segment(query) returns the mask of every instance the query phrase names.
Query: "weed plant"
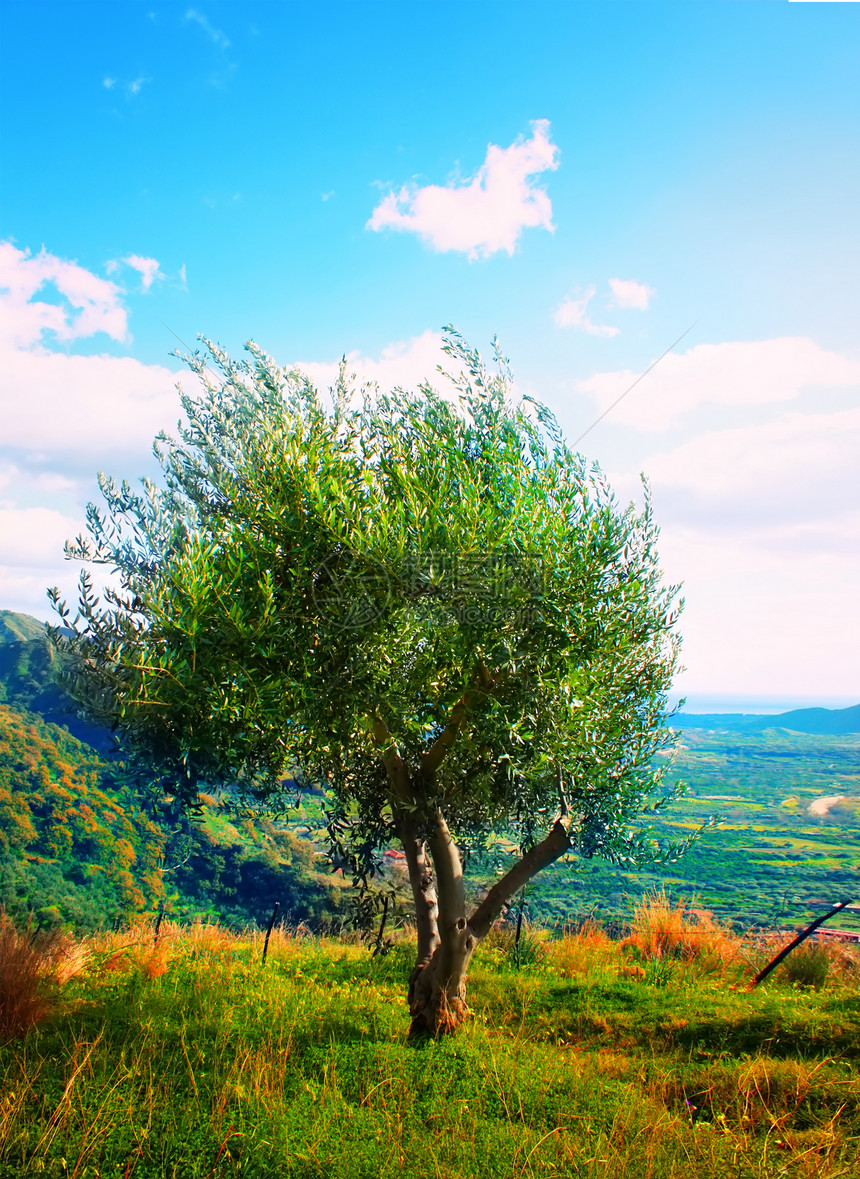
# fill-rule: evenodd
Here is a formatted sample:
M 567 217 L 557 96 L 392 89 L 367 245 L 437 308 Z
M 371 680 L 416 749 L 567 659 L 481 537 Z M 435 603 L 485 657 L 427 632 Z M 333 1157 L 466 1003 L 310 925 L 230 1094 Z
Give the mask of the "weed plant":
M 52 1002 L 48 987 L 49 965 L 44 946 L 38 946 L 29 926 L 23 931 L 17 928 L 4 912 L 0 912 L 0 1042 L 19 1037 L 45 1017 L 51 1008 Z
M 683 931 L 669 944 L 658 905 L 650 934 L 643 915 L 626 942 L 613 942 L 592 922 L 555 938 L 527 929 L 539 951 L 515 968 L 506 930 L 498 930 L 476 956 L 469 989 L 474 1018 L 450 1040 L 408 1044 L 404 993 L 413 951 L 408 934 L 398 934 L 386 956 L 371 958 L 367 943 L 310 938 L 304 930 L 274 929 L 262 967 L 262 934 L 233 935 L 213 925 L 162 925 L 157 942 L 151 925 L 95 936 L 42 956 L 37 973 L 52 989 L 53 1002 L 0 1050 L 0 1175 L 198 1179 L 215 1176 L 457 1179 L 562 1176 L 592 1179 L 772 1179 L 831 1179 L 858 1174 L 860 1135 L 860 993 L 852 967 L 833 967 L 839 947 L 825 947 L 829 970 L 816 989 L 778 972 L 756 991 L 747 990 L 752 950 L 723 929 L 704 953 Z M 682 909 L 689 934 L 703 928 L 701 918 Z

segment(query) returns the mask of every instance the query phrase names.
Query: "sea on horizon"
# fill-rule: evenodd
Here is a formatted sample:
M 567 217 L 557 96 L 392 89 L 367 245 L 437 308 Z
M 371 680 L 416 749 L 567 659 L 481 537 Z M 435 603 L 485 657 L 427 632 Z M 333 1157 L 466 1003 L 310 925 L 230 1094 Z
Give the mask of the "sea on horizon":
M 843 709 L 860 703 L 860 699 L 844 696 L 772 696 L 749 694 L 709 694 L 689 692 L 682 709 L 683 713 L 697 715 L 724 714 L 773 715 L 795 710 L 810 708 Z M 673 706 L 677 705 L 679 695 L 673 694 L 670 699 Z

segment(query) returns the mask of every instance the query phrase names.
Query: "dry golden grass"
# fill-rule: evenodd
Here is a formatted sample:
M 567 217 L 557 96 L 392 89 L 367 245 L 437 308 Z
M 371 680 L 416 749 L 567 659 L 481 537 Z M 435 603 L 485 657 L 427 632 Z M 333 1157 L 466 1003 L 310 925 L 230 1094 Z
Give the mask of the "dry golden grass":
M 617 963 L 618 957 L 618 947 L 596 923 L 589 919 L 577 931 L 565 931 L 562 937 L 552 942 L 548 948 L 547 957 L 549 963 L 557 968 L 563 977 L 569 978 Z
M 207 922 L 197 922 L 181 930 L 187 952 L 199 957 L 210 956 L 218 956 L 230 951 L 236 942 L 236 935 L 215 924 Z M 168 937 L 173 935 L 173 924 L 165 922 L 162 926 Z
M 856 983 L 860 977 L 860 944 L 835 941 L 822 938 L 815 943 L 820 945 L 828 960 L 829 966 L 828 977 L 847 983 Z
M 742 940 L 718 923 L 709 912 L 692 908 L 689 901 L 682 899 L 675 903 L 671 902 L 663 890 L 644 895 L 634 911 L 629 935 L 621 944 L 622 950 L 633 949 L 643 960 L 676 959 L 696 963 L 702 971 L 717 972 L 740 961 Z
M 51 962 L 41 950 L 28 929 L 24 931 L 18 930 L 4 912 L 0 912 L 0 1042 L 18 1037 L 42 1020 L 50 1013 L 54 1005 L 48 986 Z
M 74 978 L 82 974 L 87 970 L 92 958 L 92 952 L 86 941 L 78 941 L 68 934 L 59 934 L 52 943 L 50 955 L 53 978 L 61 988 Z
M 663 892 L 647 894 L 635 908 L 628 936 L 620 942 L 614 941 L 592 920 L 587 921 L 577 930 L 567 931 L 547 947 L 547 960 L 565 978 L 608 969 L 623 977 L 636 981 L 645 978 L 644 963 L 670 960 L 687 963 L 696 975 L 736 972 L 739 967 L 753 973 L 752 968 L 746 965 L 743 953 L 744 941 L 716 921 L 710 913 L 691 907 L 688 901 L 671 902 Z

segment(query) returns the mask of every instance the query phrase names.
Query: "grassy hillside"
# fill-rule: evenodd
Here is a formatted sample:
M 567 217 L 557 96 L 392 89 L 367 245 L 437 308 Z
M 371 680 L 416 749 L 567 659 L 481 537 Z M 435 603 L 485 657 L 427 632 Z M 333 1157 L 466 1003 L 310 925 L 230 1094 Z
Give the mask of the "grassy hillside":
M 0 643 L 5 644 L 19 642 L 26 642 L 44 638 L 46 633 L 46 625 L 32 616 L 7 610 L 0 610 Z
M 715 927 L 689 920 L 662 942 L 651 911 L 626 943 L 611 942 L 596 929 L 532 946 L 533 965 L 514 970 L 505 934 L 494 935 L 476 957 L 469 996 L 474 1016 L 454 1040 L 409 1045 L 403 993 L 413 950 L 406 940 L 384 958 L 371 958 L 364 946 L 275 934 L 263 967 L 260 939 L 235 938 L 214 927 L 167 928 L 154 946 L 152 926 L 43 949 L 41 1001 L 29 1034 L 0 1049 L 0 1178 L 34 1174 L 191 1179 L 227 1175 L 349 1179 L 577 1176 L 587 1179 L 772 1179 L 828 1179 L 856 1174 L 860 1136 L 860 1003 L 856 960 L 840 951 L 815 946 L 751 994 L 744 981 L 772 947 L 735 940 Z

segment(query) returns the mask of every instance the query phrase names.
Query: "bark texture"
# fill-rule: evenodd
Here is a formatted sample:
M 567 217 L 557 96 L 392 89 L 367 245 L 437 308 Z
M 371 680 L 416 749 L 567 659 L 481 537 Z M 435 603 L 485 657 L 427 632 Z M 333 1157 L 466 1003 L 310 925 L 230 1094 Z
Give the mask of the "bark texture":
M 440 942 L 438 920 L 439 910 L 435 885 L 433 866 L 427 851 L 426 843 L 419 833 L 418 826 L 413 817 L 400 813 L 397 824 L 406 859 L 416 916 L 417 940 L 417 969 L 429 963 Z
M 450 721 L 423 758 L 414 776 L 405 762 L 387 726 L 378 716 L 372 723 L 372 736 L 379 749 L 388 778 L 390 803 L 406 858 L 416 914 L 418 947 L 416 963 L 409 981 L 408 1000 L 412 1019 L 410 1035 L 438 1037 L 456 1031 L 467 1015 L 466 977 L 473 954 L 509 900 L 535 875 L 570 849 L 569 820 L 562 797 L 563 813 L 542 841 L 531 848 L 492 889 L 467 919 L 461 858 L 439 804 L 431 801 L 436 795 L 436 772 L 468 719 L 477 699 L 493 693 L 498 682 L 481 664 L 476 671 L 475 683 L 452 710 Z
M 439 905 L 438 944 L 429 958 L 419 957 L 409 983 L 409 1004 L 412 1021 L 409 1035 L 439 1037 L 456 1031 L 467 1016 L 466 979 L 473 953 L 513 895 L 540 871 L 564 854 L 570 847 L 567 819 L 558 819 L 544 839 L 528 851 L 492 889 L 470 917 L 466 918 L 461 859 L 439 808 L 428 843 L 436 875 Z
M 471 935 L 464 920 L 462 929 L 456 930 L 455 936 L 444 940 L 426 965 L 417 965 L 410 978 L 409 1001 L 411 1020 L 410 1037 L 430 1036 L 437 1038 L 454 1032 L 462 1025 L 468 1013 L 466 998 L 466 977 L 471 957 L 478 943 Z
M 460 853 L 453 841 L 439 806 L 434 809 L 428 842 L 436 878 L 439 907 L 439 943 L 429 961 L 417 963 L 410 982 L 409 1002 L 412 1019 L 410 1034 L 440 1036 L 456 1030 L 462 1023 L 468 1011 L 466 1003 L 466 977 L 468 966 L 477 943 L 465 918 L 465 894 Z

